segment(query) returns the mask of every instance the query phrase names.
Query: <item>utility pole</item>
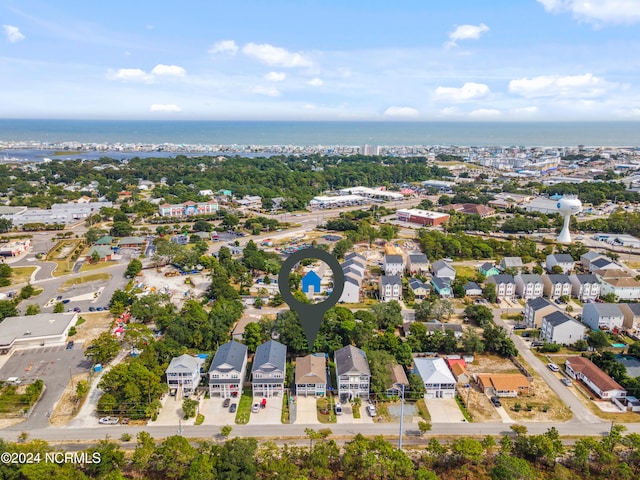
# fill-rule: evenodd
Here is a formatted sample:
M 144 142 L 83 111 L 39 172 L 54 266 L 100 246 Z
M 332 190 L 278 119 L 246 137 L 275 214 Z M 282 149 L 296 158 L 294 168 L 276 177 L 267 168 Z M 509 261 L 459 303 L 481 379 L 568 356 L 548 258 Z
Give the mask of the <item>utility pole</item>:
M 405 384 L 401 384 L 402 388 L 401 410 L 400 415 L 400 427 L 399 434 L 398 449 L 402 451 L 403 429 L 404 407 L 405 388 Z

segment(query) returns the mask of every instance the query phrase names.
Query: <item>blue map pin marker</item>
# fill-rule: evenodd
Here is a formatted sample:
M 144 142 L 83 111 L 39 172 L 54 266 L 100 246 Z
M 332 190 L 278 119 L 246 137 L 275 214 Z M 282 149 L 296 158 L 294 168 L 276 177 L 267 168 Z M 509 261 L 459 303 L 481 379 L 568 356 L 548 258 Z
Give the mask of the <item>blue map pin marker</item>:
M 312 347 L 315 341 L 326 311 L 336 304 L 341 296 L 344 288 L 344 273 L 341 266 L 334 256 L 323 250 L 315 248 L 306 248 L 298 251 L 289 256 L 283 264 L 278 277 L 279 289 L 284 301 L 297 313 L 306 336 L 309 346 Z M 309 304 L 301 302 L 294 297 L 289 288 L 289 279 L 291 271 L 299 262 L 306 259 L 317 259 L 322 261 L 330 267 L 333 273 L 333 289 L 331 295 L 323 302 L 316 304 Z

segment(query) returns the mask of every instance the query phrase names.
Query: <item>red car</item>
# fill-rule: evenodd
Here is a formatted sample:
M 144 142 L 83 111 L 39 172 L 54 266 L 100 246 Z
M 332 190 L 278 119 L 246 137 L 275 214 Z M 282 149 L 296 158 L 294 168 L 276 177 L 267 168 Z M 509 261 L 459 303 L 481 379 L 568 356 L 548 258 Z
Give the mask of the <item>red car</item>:
M 263 398 L 261 402 L 261 408 L 265 408 L 266 406 L 267 401 L 266 398 Z

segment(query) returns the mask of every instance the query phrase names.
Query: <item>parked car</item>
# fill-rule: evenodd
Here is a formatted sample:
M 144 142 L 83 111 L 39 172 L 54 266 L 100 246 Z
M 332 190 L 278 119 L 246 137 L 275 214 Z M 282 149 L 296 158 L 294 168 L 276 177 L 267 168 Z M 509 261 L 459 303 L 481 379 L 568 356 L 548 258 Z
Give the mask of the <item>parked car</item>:
M 547 365 L 549 369 L 555 372 L 557 372 L 559 371 L 559 367 L 556 364 L 552 363 L 548 363 Z
M 524 330 L 528 327 L 525 325 L 514 325 L 513 330 Z
M 94 312 L 96 310 L 95 307 L 91 306 L 92 307 L 89 307 L 88 311 L 90 312 Z
M 117 417 L 106 416 L 100 418 L 99 421 L 100 424 L 113 425 L 118 424 L 120 419 Z
M 73 311 L 77 313 L 81 312 L 81 309 L 78 307 L 74 307 Z
M 237 405 L 238 404 L 234 403 L 229 407 L 229 412 L 231 413 L 235 413 L 237 409 Z
M 501 403 L 499 397 L 495 396 L 492 396 L 490 399 L 492 404 L 496 407 L 501 407 Z
M 260 409 L 260 404 L 258 403 L 254 403 L 252 406 L 251 412 L 254 413 L 258 413 Z
M 544 345 L 544 342 L 540 341 L 535 341 L 531 343 L 532 348 L 533 347 L 540 347 Z
M 335 414 L 337 415 L 341 415 L 343 413 L 342 408 L 342 406 L 338 401 L 335 405 Z
M 524 332 L 520 335 L 522 336 L 520 337 L 527 338 L 531 336 L 531 332 Z
M 230 404 L 230 398 L 225 398 L 223 402 L 223 406 L 224 408 L 228 408 Z
M 568 378 L 564 377 L 561 380 L 561 381 L 564 385 L 568 387 L 572 385 L 572 381 Z
M 61 301 L 62 299 L 62 295 L 58 295 L 56 298 L 56 301 Z
M 69 341 L 66 346 L 66 349 L 69 350 L 73 349 L 74 343 L 74 341 Z
M 366 408 L 368 414 L 372 417 L 376 417 L 377 415 L 377 411 L 376 406 L 372 404 L 368 404 Z
M 64 304 L 67 304 L 71 301 L 68 299 L 64 299 L 60 301 Z

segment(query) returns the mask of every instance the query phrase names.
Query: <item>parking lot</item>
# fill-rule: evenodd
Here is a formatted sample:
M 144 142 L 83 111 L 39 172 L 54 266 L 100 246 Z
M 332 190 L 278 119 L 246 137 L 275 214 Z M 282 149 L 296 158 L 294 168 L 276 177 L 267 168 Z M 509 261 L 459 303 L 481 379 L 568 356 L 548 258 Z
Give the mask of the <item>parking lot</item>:
M 282 404 L 282 397 L 272 397 L 267 399 L 267 402 L 265 408 L 259 408 L 257 413 L 251 413 L 249 423 L 251 425 L 277 424 L 281 424 Z M 262 400 L 262 397 L 253 397 L 252 405 L 257 403 L 260 404 Z
M 48 426 L 48 416 L 70 380 L 72 375 L 89 371 L 92 365 L 91 361 L 84 356 L 84 350 L 76 344 L 73 349 L 66 349 L 66 345 L 35 348 L 15 351 L 0 370 L 0 379 L 5 379 L 13 376 L 18 377 L 25 383 L 29 383 L 37 379 L 43 379 L 46 389 L 42 399 L 37 405 L 29 419 L 18 427 L 23 428 L 27 426 L 31 428 L 44 427 Z
M 223 407 L 223 399 L 216 397 L 210 399 L 206 399 L 201 402 L 201 412 L 205 418 L 203 424 L 206 425 L 234 425 L 235 421 L 236 413 L 229 413 L 229 407 Z M 239 402 L 239 399 L 235 398 L 230 401 L 230 404 Z

